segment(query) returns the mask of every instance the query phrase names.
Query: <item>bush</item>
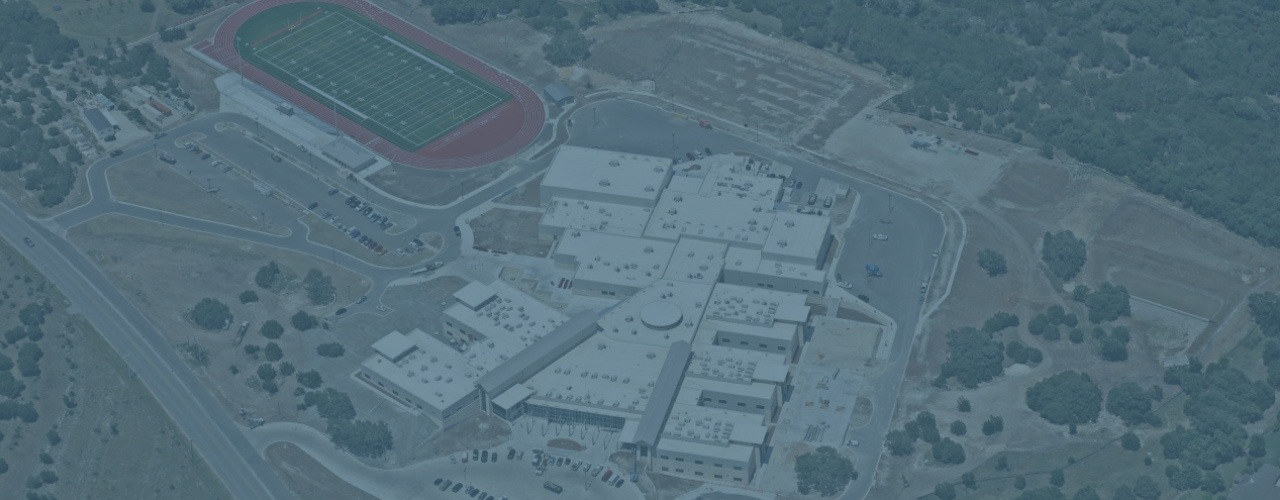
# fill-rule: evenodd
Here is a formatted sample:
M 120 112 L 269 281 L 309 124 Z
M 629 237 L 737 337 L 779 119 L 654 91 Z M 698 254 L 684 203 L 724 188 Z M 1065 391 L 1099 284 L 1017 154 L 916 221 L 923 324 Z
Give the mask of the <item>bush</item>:
M 1063 281 L 1069 281 L 1077 275 L 1086 261 L 1086 247 L 1085 242 L 1077 238 L 1070 230 L 1054 234 L 1047 232 L 1043 235 L 1042 260 L 1053 274 Z
M 1248 298 L 1248 306 L 1251 317 L 1265 336 L 1273 338 L 1280 337 L 1280 296 L 1273 292 L 1253 293 Z
M 955 465 L 963 463 L 966 459 L 964 450 L 962 446 L 948 438 L 944 438 L 932 445 L 932 455 L 935 460 L 943 464 Z
M 1085 338 L 1084 330 L 1080 328 L 1072 328 L 1069 333 L 1068 337 L 1071 342 L 1075 344 L 1079 344 L 1084 342 Z
M 313 268 L 309 270 L 303 282 L 310 303 L 317 306 L 329 304 L 336 298 L 336 292 L 331 277 L 326 275 L 318 269 Z
M 280 377 L 287 377 L 294 374 L 296 368 L 291 363 L 287 362 L 281 362 L 278 369 Z
M 327 343 L 317 346 L 317 353 L 321 356 L 331 358 L 335 358 L 343 356 L 345 353 L 345 349 L 342 344 L 334 342 L 335 343 Z
M 52 311 L 52 307 L 46 303 L 42 303 L 32 302 L 23 307 L 19 312 L 19 319 L 22 324 L 29 327 L 38 326 L 42 325 L 45 320 L 45 316 Z
M 318 323 L 317 318 L 303 311 L 299 311 L 291 317 L 291 323 L 294 328 L 300 331 L 306 331 L 315 327 Z
M 264 350 L 265 356 L 267 361 L 272 362 L 278 361 L 283 358 L 283 352 L 279 345 L 274 342 L 268 342 Z
M 264 363 L 257 368 L 256 373 L 259 379 L 263 381 L 273 381 L 278 375 L 273 366 L 269 363 Z
M 982 329 L 985 332 L 994 334 L 1008 328 L 1019 326 L 1019 318 L 1015 315 L 1003 312 L 997 312 L 986 320 Z
M 359 457 L 374 458 L 381 456 L 393 448 L 392 436 L 386 423 L 382 422 L 339 420 L 330 420 L 327 431 L 333 443 L 340 448 Z
M 187 30 L 180 27 L 176 27 L 172 28 L 159 30 L 159 38 L 161 42 L 169 42 L 182 40 L 187 37 Z
M 834 495 L 844 489 L 848 482 L 857 477 L 850 460 L 838 454 L 836 450 L 829 446 L 821 446 L 814 452 L 806 453 L 797 457 L 794 467 L 797 478 L 797 489 L 802 494 L 807 494 L 811 491 L 815 491 L 824 496 Z
M 206 330 L 214 330 L 221 329 L 227 321 L 232 317 L 228 306 L 215 299 L 209 298 L 205 298 L 196 304 L 191 313 L 191 318 L 196 325 Z
M 1110 389 L 1107 394 L 1106 408 L 1108 412 L 1121 418 L 1126 426 L 1135 426 L 1148 421 L 1151 415 L 1153 403 L 1149 393 L 1134 382 L 1126 382 Z
M 970 401 L 966 398 L 962 396 L 958 398 L 957 403 L 957 410 L 962 413 L 967 413 L 971 411 L 971 405 Z
M 1014 487 L 1019 490 L 1026 489 L 1026 479 L 1022 476 L 1018 476 L 1014 482 Z
M 1102 392 L 1087 374 L 1073 371 L 1066 371 L 1051 376 L 1038 382 L 1026 391 L 1027 406 L 1049 422 L 1060 425 L 1069 424 L 1078 424 L 1096 421 L 1101 410 Z
M 1052 472 L 1050 478 L 1050 484 L 1056 487 L 1062 487 L 1065 483 L 1065 472 L 1061 469 L 1057 469 Z
M 936 485 L 934 489 L 934 495 L 941 500 L 954 500 L 957 495 L 956 489 L 952 483 L 944 482 Z
M 354 418 L 356 414 L 354 407 L 347 394 L 328 387 L 323 391 L 315 391 L 307 393 L 304 397 L 304 404 L 308 407 L 316 407 L 318 414 L 327 420 L 349 420 Z
M 17 379 L 8 371 L 0 371 L 0 395 L 10 399 L 15 399 L 19 398 L 25 389 L 25 385 L 21 381 Z
M 39 477 L 41 481 L 45 484 L 52 484 L 57 483 L 59 479 L 57 475 L 54 471 L 50 470 L 44 470 L 39 473 Z
M 550 41 L 543 46 L 544 56 L 548 62 L 557 67 L 567 67 L 585 59 L 590 55 L 590 43 L 582 33 L 573 29 L 568 29 L 555 34 Z
M 320 374 L 315 370 L 308 370 L 310 371 L 297 373 L 296 378 L 299 384 L 300 385 L 308 389 L 317 389 L 322 385 L 323 380 Z
M 1028 324 L 1028 332 L 1033 335 L 1042 335 L 1049 324 L 1048 317 L 1042 313 L 1033 317 Z
M 886 446 L 892 456 L 906 456 L 914 453 L 914 444 L 915 438 L 911 437 L 908 433 L 902 430 L 895 429 L 889 432 L 886 437 Z
M 255 284 L 261 288 L 266 289 L 272 289 L 277 283 L 281 276 L 282 272 L 279 266 L 275 261 L 272 261 L 260 268 L 255 275 Z
M 983 424 L 982 429 L 983 435 L 990 436 L 1003 431 L 1003 419 L 999 416 L 991 415 Z
M 1089 294 L 1085 302 L 1088 312 L 1088 319 L 1094 324 L 1116 320 L 1121 317 L 1127 317 L 1131 315 L 1129 295 L 1125 287 L 1104 282 L 1097 290 Z
M 1140 440 L 1136 434 L 1130 431 L 1122 435 L 1120 441 L 1122 448 L 1131 451 L 1138 451 L 1141 446 Z
M 61 442 L 61 438 L 56 429 L 50 429 L 46 434 L 47 440 L 50 446 L 56 446 Z
M 40 375 L 41 371 L 39 367 L 39 362 L 43 356 L 43 352 L 38 345 L 31 343 L 25 343 L 19 350 L 17 364 L 19 372 L 23 377 L 35 377 Z
M 1125 344 L 1114 338 L 1109 337 L 1102 340 L 1098 349 L 1098 355 L 1102 360 L 1110 362 L 1121 362 L 1127 360 L 1128 354 Z
M 1002 344 L 993 340 L 992 334 L 970 327 L 954 329 L 947 333 L 948 359 L 941 365 L 941 374 L 945 377 L 956 377 L 964 387 L 973 388 L 979 384 L 990 380 L 1003 373 L 1004 348 Z
M 267 320 L 261 325 L 259 334 L 269 339 L 278 339 L 283 335 L 284 331 L 283 326 L 275 320 Z
M 987 274 L 990 278 L 1005 274 L 1007 271 L 1006 259 L 1003 255 L 996 251 L 988 248 L 980 251 L 977 256 L 979 265 Z
M 46 465 L 50 465 L 54 463 L 54 460 L 52 456 L 45 452 L 41 452 L 39 455 L 39 459 L 42 464 Z
M 166 0 L 171 10 L 180 14 L 187 15 L 193 14 L 208 7 L 211 0 Z
M 255 291 L 250 290 L 246 290 L 239 295 L 239 301 L 243 304 L 247 304 L 259 301 L 259 297 Z
M 967 430 L 967 426 L 963 422 L 959 420 L 954 420 L 950 425 L 950 432 L 954 435 L 958 436 L 962 436 L 966 434 Z
M 937 443 L 941 438 L 934 415 L 931 412 L 925 411 L 918 414 L 914 422 L 916 425 L 913 427 L 918 431 L 920 439 L 928 443 Z

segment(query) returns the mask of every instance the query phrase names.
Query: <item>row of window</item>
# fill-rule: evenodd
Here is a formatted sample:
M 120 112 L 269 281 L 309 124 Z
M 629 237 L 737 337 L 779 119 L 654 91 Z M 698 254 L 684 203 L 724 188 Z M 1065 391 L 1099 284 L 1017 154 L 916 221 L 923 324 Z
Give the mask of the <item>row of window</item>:
M 685 459 L 682 457 L 676 457 L 673 459 L 677 462 L 685 462 Z M 718 463 L 714 463 L 713 466 L 719 468 L 724 468 L 723 464 Z M 701 460 L 695 460 L 694 463 L 698 465 L 702 465 L 705 463 Z M 669 455 L 661 455 L 660 458 L 664 460 L 670 459 Z M 733 466 L 733 470 L 742 470 L 742 466 Z M 662 469 L 666 471 L 666 468 Z
M 756 404 L 755 408 L 762 411 L 766 407 L 762 404 Z M 704 403 L 709 403 L 713 401 L 711 397 L 704 397 L 703 400 Z M 724 405 L 728 404 L 726 400 L 720 399 L 717 403 Z M 746 403 L 742 402 L 738 402 L 736 406 L 742 407 L 746 407 Z
M 723 480 L 724 476 L 720 474 L 715 474 L 714 478 Z M 742 482 L 742 477 L 732 477 L 733 481 Z M 677 473 L 685 473 L 685 469 L 676 468 L 675 471 Z M 701 471 L 694 471 L 694 475 L 700 476 L 704 475 Z M 669 472 L 670 470 L 668 467 L 664 466 L 660 469 L 665 472 Z
M 727 344 L 733 340 L 726 338 L 721 338 L 719 343 Z M 748 341 L 743 340 L 738 342 L 741 344 L 739 345 L 746 346 L 750 345 Z M 759 348 L 763 349 L 767 349 L 768 345 L 765 343 L 759 343 Z M 780 346 L 782 345 L 776 347 L 777 350 L 782 351 L 786 351 L 786 346 Z

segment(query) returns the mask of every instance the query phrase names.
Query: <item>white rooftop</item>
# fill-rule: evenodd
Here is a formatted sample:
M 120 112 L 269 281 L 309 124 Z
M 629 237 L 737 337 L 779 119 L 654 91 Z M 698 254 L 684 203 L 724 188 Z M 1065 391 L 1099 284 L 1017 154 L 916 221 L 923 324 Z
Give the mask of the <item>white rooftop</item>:
M 783 261 L 766 257 L 760 250 L 740 247 L 730 247 L 726 253 L 724 269 L 770 276 L 785 277 L 813 283 L 823 283 L 827 274 L 814 266 Z
M 760 445 L 764 443 L 768 430 L 764 421 L 765 415 L 720 409 L 677 402 L 673 407 L 662 433 L 660 448 L 669 449 L 668 441 L 680 441 L 710 444 L 724 447 L 733 443 L 751 445 Z
M 473 281 L 453 294 L 454 298 L 467 307 L 472 309 L 476 309 L 494 296 L 497 293 L 489 286 L 477 281 Z
M 806 294 L 719 283 L 711 295 L 704 320 L 715 320 L 746 325 L 768 326 L 782 320 L 776 314 L 781 308 L 789 308 L 789 318 L 794 324 L 798 316 L 797 312 L 803 307 L 807 317 L 808 306 L 805 305 L 807 298 Z
M 585 148 L 565 145 L 560 147 L 541 183 L 542 193 L 561 195 L 569 192 L 589 195 L 592 199 L 645 206 L 651 206 L 663 188 L 670 169 L 671 160 L 666 158 Z M 543 202 L 549 201 L 550 196 L 545 196 Z
M 830 218 L 823 216 L 802 214 L 794 212 L 778 212 L 764 245 L 764 257 L 816 266 L 830 227 Z
M 735 383 L 765 382 L 774 384 L 785 382 L 788 368 L 787 361 L 784 355 L 710 344 L 695 344 L 689 367 L 686 372 L 688 377 L 726 380 Z
M 606 414 L 638 419 L 644 412 L 666 357 L 667 348 L 621 340 L 597 333 L 522 384 L 532 391 L 532 398 L 543 404 L 567 408 L 587 406 L 593 411 L 606 410 Z
M 588 231 L 569 231 L 562 237 L 554 252 L 556 257 L 571 256 L 577 261 L 578 266 L 574 279 L 639 288 L 647 286 L 663 276 L 668 261 L 675 246 L 672 242 Z
M 438 408 L 445 408 L 472 392 L 481 373 L 466 362 L 457 350 L 418 329 L 414 329 L 405 336 L 394 330 L 387 336 L 393 338 L 393 343 L 401 342 L 396 336 L 404 337 L 417 346 L 417 351 L 411 352 L 396 364 L 381 354 L 375 354 L 361 364 L 362 368 L 387 380 L 400 389 Z
M 713 242 L 691 238 L 681 238 L 675 247 L 663 278 L 674 280 L 708 284 L 717 282 L 724 264 L 724 258 L 727 248 L 726 244 L 718 242 Z
M 710 285 L 668 280 L 661 280 L 648 287 L 640 290 L 614 307 L 597 322 L 603 335 L 626 341 L 665 347 L 676 341 L 691 341 L 702 317 L 702 313 L 712 289 Z M 667 325 L 646 325 L 644 313 L 652 308 L 655 303 L 663 304 L 661 308 L 669 310 L 668 304 L 678 309 L 681 322 L 669 328 L 659 328 Z
M 773 203 L 734 196 L 721 196 L 665 191 L 656 206 L 645 231 L 647 237 L 669 240 L 675 240 L 682 235 L 689 237 L 725 242 L 731 245 L 759 248 L 763 246 L 774 221 Z
M 394 360 L 398 359 L 417 347 L 413 340 L 397 331 L 393 331 L 376 342 L 372 346 L 377 353 L 390 360 Z
M 652 212 L 651 208 L 620 204 L 555 197 L 548 206 L 539 224 L 546 226 L 557 227 L 571 230 L 594 231 L 626 236 L 641 236 Z
M 715 393 L 731 394 L 758 399 L 770 399 L 777 389 L 776 385 L 771 383 L 757 382 L 737 383 L 718 379 L 686 377 L 681 387 L 681 391 L 677 398 L 677 403 L 693 405 L 698 405 L 703 391 Z
M 466 351 L 462 354 L 468 363 L 485 373 L 499 365 L 552 331 L 567 320 L 566 316 L 503 281 L 498 280 L 484 288 L 492 292 L 491 299 L 478 309 L 474 310 L 461 301 L 445 310 L 446 320 L 453 320 L 463 324 L 479 333 L 481 337 L 474 344 L 462 346 Z M 465 291 L 477 283 L 473 282 L 462 290 Z
M 749 445 L 737 444 L 720 445 L 666 438 L 664 436 L 657 448 L 661 450 L 688 455 L 714 457 L 730 461 L 742 463 L 749 463 L 755 448 Z

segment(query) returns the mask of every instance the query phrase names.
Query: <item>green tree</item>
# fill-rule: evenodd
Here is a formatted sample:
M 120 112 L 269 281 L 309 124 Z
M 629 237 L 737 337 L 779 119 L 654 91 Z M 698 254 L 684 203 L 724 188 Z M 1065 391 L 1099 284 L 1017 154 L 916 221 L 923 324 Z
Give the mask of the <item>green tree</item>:
M 204 298 L 196 304 L 191 313 L 191 318 L 196 325 L 206 330 L 214 330 L 222 328 L 226 322 L 232 317 L 228 306 L 217 300 L 212 298 Z
M 934 459 L 940 463 L 953 465 L 963 463 L 966 458 L 963 448 L 960 444 L 948 438 L 943 438 L 939 441 L 932 444 L 932 455 Z
M 360 420 L 329 420 L 327 431 L 333 443 L 340 448 L 359 457 L 372 458 L 380 457 L 393 448 L 392 436 L 386 423 L 381 421 L 375 422 Z
M 983 434 L 989 436 L 990 436 L 1003 431 L 1003 419 L 999 416 L 992 415 L 983 423 L 982 430 Z
M 280 377 L 287 377 L 294 374 L 296 368 L 291 363 L 287 362 L 281 362 L 278 369 Z
M 1250 437 L 1248 443 L 1248 453 L 1250 457 L 1259 458 L 1266 456 L 1266 442 L 1262 435 L 1258 434 L 1255 434 Z
M 966 434 L 967 430 L 967 426 L 963 422 L 959 420 L 954 420 L 950 425 L 950 430 L 951 434 L 958 436 L 962 436 Z
M 313 305 L 319 306 L 329 304 L 336 298 L 336 292 L 331 277 L 326 275 L 318 269 L 313 268 L 309 270 L 303 281 L 309 301 Z
M 1133 495 L 1144 500 L 1153 500 L 1159 498 L 1160 494 L 1160 487 L 1155 481 L 1148 476 L 1142 475 L 1135 479 L 1133 490 Z
M 328 343 L 317 345 L 317 352 L 320 356 L 332 358 L 342 357 L 345 353 L 345 349 L 342 344 L 334 342 L 335 343 Z
M 589 57 L 590 53 L 590 43 L 582 33 L 573 29 L 568 29 L 555 34 L 550 41 L 543 46 L 544 56 L 548 62 L 557 67 L 564 67 L 571 66 Z
M 1106 407 L 1108 412 L 1121 418 L 1127 426 L 1135 426 L 1148 421 L 1151 415 L 1152 407 L 1152 401 L 1149 393 L 1136 383 L 1126 382 L 1110 389 L 1107 394 Z
M 962 484 L 967 488 L 971 490 L 977 490 L 976 478 L 973 472 L 967 472 L 962 475 Z
M 283 358 L 283 352 L 280 346 L 274 342 L 268 342 L 265 347 L 264 352 L 267 361 L 272 362 L 278 361 Z
M 902 430 L 895 429 L 889 432 L 886 436 L 886 446 L 892 456 L 906 456 L 914 453 L 914 445 L 915 439 L 911 437 L 908 433 Z
M 1061 469 L 1056 469 L 1051 472 L 1050 480 L 1050 484 L 1056 487 L 1062 487 L 1065 483 L 1065 472 Z
M 957 494 L 956 490 L 953 484 L 948 482 L 944 482 L 936 485 L 934 489 L 934 495 L 942 500 L 953 500 L 956 498 Z
M 1007 456 L 1001 455 L 997 458 L 996 469 L 1001 471 L 1010 469 L 1009 468 Z
M 1026 480 L 1024 476 L 1019 476 L 1015 478 L 1014 487 L 1019 490 L 1022 490 L 1026 488 Z
M 984 322 L 983 331 L 994 334 L 1005 329 L 1018 326 L 1019 322 L 1018 316 L 1001 311 L 995 313 Z
M 40 375 L 41 371 L 39 367 L 39 362 L 42 358 L 44 354 L 40 347 L 33 343 L 24 343 L 18 351 L 17 366 L 20 374 L 25 377 L 36 377 Z
M 1087 486 L 1076 491 L 1071 500 L 1102 500 L 1096 489 L 1092 486 Z
M 291 317 L 291 323 L 294 328 L 300 331 L 306 331 L 315 327 L 318 323 L 317 318 L 303 311 L 299 311 Z
M 915 422 L 915 428 L 918 429 L 920 439 L 927 443 L 933 444 L 938 442 L 941 438 L 940 433 L 938 432 L 936 420 L 933 414 L 927 411 L 924 411 L 916 415 Z
M 278 339 L 284 334 L 284 328 L 277 320 L 267 320 L 261 325 L 259 334 L 269 339 Z
M 153 13 L 156 9 L 155 5 L 152 0 L 141 0 L 139 6 L 139 10 L 144 13 Z
M 315 370 L 310 370 L 305 372 L 299 372 L 296 374 L 296 378 L 300 386 L 309 389 L 317 389 L 322 385 L 323 381 L 321 375 Z
M 1209 471 L 1204 473 L 1200 486 L 1200 489 L 1205 492 L 1211 494 L 1217 494 L 1226 490 L 1227 486 L 1219 471 Z
M 1089 294 L 1085 302 L 1089 312 L 1088 319 L 1095 324 L 1115 320 L 1121 317 L 1126 317 L 1130 315 L 1130 305 L 1129 294 L 1124 286 L 1113 285 L 1105 282 L 1097 290 Z
M 1007 272 L 1007 266 L 1005 257 L 1000 253 L 992 249 L 988 248 L 978 252 L 978 262 L 980 267 L 986 272 L 989 277 L 994 277 L 1002 275 Z
M 1129 431 L 1122 435 L 1120 441 L 1122 448 L 1132 451 L 1139 451 L 1141 444 L 1139 437 L 1131 431 Z
M 1053 274 L 1063 281 L 1069 281 L 1077 275 L 1086 261 L 1086 246 L 1084 241 L 1076 237 L 1073 232 L 1067 230 L 1055 234 L 1047 232 L 1043 235 L 1042 254 L 1042 260 Z
M 1003 373 L 1004 348 L 1002 344 L 993 340 L 992 334 L 970 327 L 956 328 L 947 333 L 948 359 L 941 365 L 941 374 L 945 377 L 956 377 L 964 387 L 973 388 L 979 384 L 990 380 Z
M 348 395 L 332 388 L 326 388 L 325 390 L 309 392 L 304 396 L 304 407 L 315 407 L 319 416 L 327 420 L 350 420 L 354 418 L 356 413 Z
M 278 281 L 281 277 L 282 271 L 276 261 L 272 261 L 260 268 L 255 275 L 255 284 L 261 288 L 266 289 L 271 289 L 277 285 Z
M 1042 313 L 1043 314 L 1038 314 L 1031 319 L 1027 326 L 1028 332 L 1034 335 L 1042 335 L 1049 325 L 1049 322 L 1046 315 Z
M 969 400 L 962 396 L 957 399 L 957 410 L 962 413 L 967 413 L 971 411 L 971 404 Z
M 1051 376 L 1038 382 L 1026 391 L 1027 406 L 1049 422 L 1060 425 L 1088 423 L 1096 420 L 1101 410 L 1102 392 L 1087 374 L 1073 371 L 1066 371 Z
M 256 373 L 259 379 L 265 381 L 273 381 L 278 375 L 274 367 L 269 363 L 263 363 L 257 368 Z
M 239 299 L 242 304 L 247 304 L 260 301 L 257 293 L 251 290 L 248 290 L 243 292 L 239 295 Z
M 1273 292 L 1252 293 L 1248 298 L 1248 307 L 1252 318 L 1265 336 L 1273 338 L 1280 337 L 1280 296 Z
M 798 457 L 794 466 L 797 479 L 797 490 L 802 494 L 807 494 L 811 491 L 815 491 L 824 496 L 830 496 L 842 491 L 849 482 L 857 477 L 850 460 L 838 454 L 834 448 L 827 446 L 821 446 L 814 452 L 806 453 Z

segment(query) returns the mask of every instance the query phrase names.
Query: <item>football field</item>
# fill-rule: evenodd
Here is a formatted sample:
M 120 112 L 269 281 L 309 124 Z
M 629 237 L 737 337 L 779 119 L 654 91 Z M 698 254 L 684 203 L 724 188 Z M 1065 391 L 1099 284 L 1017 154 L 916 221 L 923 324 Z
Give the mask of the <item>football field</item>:
M 237 33 L 237 48 L 247 61 L 404 149 L 415 150 L 509 99 L 510 95 L 497 87 L 400 37 L 370 20 L 347 9 L 327 4 L 295 4 L 264 12 L 247 21 Z

